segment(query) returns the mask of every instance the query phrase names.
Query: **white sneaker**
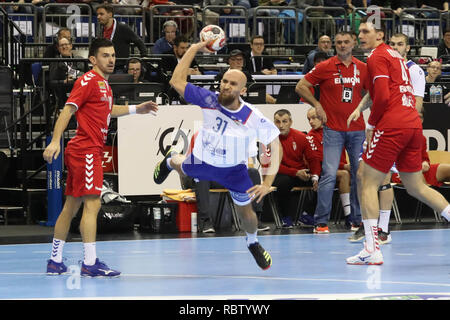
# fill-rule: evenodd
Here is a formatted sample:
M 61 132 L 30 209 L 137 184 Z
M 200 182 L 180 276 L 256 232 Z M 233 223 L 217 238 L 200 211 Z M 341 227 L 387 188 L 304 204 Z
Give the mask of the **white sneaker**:
M 379 249 L 372 252 L 367 251 L 366 246 L 364 243 L 364 249 L 358 254 L 354 256 L 350 257 L 346 259 L 347 264 L 356 265 L 379 265 L 383 264 L 383 257 L 381 252 Z

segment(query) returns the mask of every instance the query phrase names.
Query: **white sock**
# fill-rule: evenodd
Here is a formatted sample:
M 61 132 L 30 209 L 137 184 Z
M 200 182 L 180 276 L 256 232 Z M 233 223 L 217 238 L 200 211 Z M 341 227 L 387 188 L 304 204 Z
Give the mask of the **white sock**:
M 65 242 L 66 241 L 54 238 L 53 239 L 51 256 L 51 260 L 52 260 L 57 263 L 61 263 L 62 261 L 62 255 L 63 249 Z
M 171 165 L 170 166 L 171 157 L 169 157 L 166 161 L 167 166 L 171 171 L 173 169 Z
M 350 193 L 343 193 L 345 194 L 340 194 L 340 197 L 342 205 L 344 211 L 344 215 L 346 216 L 350 215 L 351 211 L 350 200 Z
M 84 249 L 84 264 L 87 265 L 91 266 L 94 265 L 97 257 L 96 254 L 96 243 L 94 242 L 92 243 L 83 243 Z
M 366 248 L 369 252 L 373 252 L 375 250 L 379 250 L 378 233 L 378 223 L 377 219 L 368 219 L 363 221 L 365 231 L 366 243 Z
M 379 218 L 378 227 L 382 229 L 382 231 L 387 233 L 389 229 L 389 225 L 391 210 L 380 210 L 379 213 Z
M 450 205 L 449 205 L 441 212 L 441 216 L 445 218 L 446 220 L 450 222 Z
M 247 244 L 248 246 L 256 242 L 258 242 L 257 239 L 257 231 L 254 233 L 247 233 L 246 231 L 247 237 Z

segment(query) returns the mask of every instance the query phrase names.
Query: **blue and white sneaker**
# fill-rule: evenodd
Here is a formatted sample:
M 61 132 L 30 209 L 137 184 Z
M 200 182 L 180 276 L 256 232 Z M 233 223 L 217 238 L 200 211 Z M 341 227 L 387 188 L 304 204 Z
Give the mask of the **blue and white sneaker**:
M 106 264 L 102 262 L 97 258 L 95 264 L 91 266 L 86 266 L 83 261 L 80 274 L 81 276 L 92 277 L 116 277 L 120 275 L 122 273 L 119 271 L 113 270 L 109 268 Z
M 314 227 L 315 225 L 314 221 L 314 217 L 313 217 L 308 214 L 304 214 L 306 213 L 302 214 L 297 223 L 299 226 L 306 227 Z
M 293 224 L 292 220 L 290 216 L 287 216 L 282 218 L 282 228 L 287 229 L 291 229 L 293 228 Z
M 47 272 L 45 272 L 49 275 L 57 275 L 66 274 L 67 272 L 67 268 L 64 264 L 63 262 L 58 263 L 50 259 L 48 260 L 47 261 Z

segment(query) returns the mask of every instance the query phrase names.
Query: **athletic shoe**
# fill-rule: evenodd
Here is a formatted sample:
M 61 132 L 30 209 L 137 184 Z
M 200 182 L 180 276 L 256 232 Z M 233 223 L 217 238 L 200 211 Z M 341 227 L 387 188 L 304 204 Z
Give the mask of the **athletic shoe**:
M 272 265 L 272 259 L 269 253 L 266 251 L 264 249 L 258 242 L 256 242 L 248 246 L 248 248 L 252 254 L 256 262 L 261 269 L 266 270 Z
M 360 226 L 361 225 L 352 224 L 350 228 L 351 231 L 354 232 L 358 230 Z
M 319 234 L 326 234 L 330 233 L 328 226 L 325 224 L 319 224 L 314 228 L 313 232 Z
M 63 262 L 58 263 L 50 259 L 48 260 L 47 261 L 47 274 L 50 275 L 57 275 L 66 274 L 67 272 L 67 268 L 64 264 Z
M 172 154 L 173 148 L 170 148 L 166 155 L 165 156 L 162 161 L 158 162 L 156 166 L 155 165 L 154 173 L 153 177 L 156 184 L 160 184 L 163 183 L 168 176 L 172 170 L 168 168 L 167 164 L 167 160 Z
M 264 225 L 260 222 L 258 222 L 258 225 L 257 230 L 260 232 L 269 231 L 270 229 L 270 227 L 266 225 Z
M 361 224 L 357 230 L 357 231 L 352 234 L 348 239 L 350 242 L 358 242 L 364 239 L 365 237 L 365 232 L 363 224 Z
M 366 246 L 366 244 L 364 244 L 364 249 L 360 251 L 357 255 L 350 257 L 346 259 L 347 264 L 356 265 L 379 265 L 383 264 L 383 258 L 382 254 L 380 250 L 375 250 L 372 252 L 367 251 Z
M 391 242 L 392 240 L 392 236 L 391 238 L 390 232 L 387 232 L 387 233 L 381 230 L 383 229 L 379 228 L 378 229 L 378 235 L 379 243 L 382 244 L 387 244 Z
M 297 223 L 299 226 L 306 227 L 314 227 L 314 217 L 311 216 L 307 214 L 302 214 L 302 215 L 299 219 Z
M 82 263 L 81 272 L 80 271 L 81 276 L 94 277 L 102 276 L 107 277 L 115 277 L 120 276 L 121 272 L 114 270 L 110 269 L 105 263 L 99 261 L 99 259 L 97 258 L 94 265 L 90 266 L 85 265 L 84 262 Z
M 210 220 L 205 220 L 203 224 L 202 232 L 205 233 L 215 233 L 215 230 L 213 225 Z
M 293 223 L 291 217 L 287 216 L 288 217 L 283 217 L 282 220 L 282 228 L 287 229 L 292 229 L 293 227 Z

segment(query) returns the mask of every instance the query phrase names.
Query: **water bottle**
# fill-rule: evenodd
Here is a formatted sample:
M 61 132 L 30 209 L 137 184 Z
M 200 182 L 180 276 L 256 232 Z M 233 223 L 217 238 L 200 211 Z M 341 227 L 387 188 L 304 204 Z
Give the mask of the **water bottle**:
M 438 103 L 443 103 L 443 89 L 441 85 L 439 83 L 436 87 L 435 96 L 435 102 Z
M 193 233 L 197 233 L 198 226 L 197 223 L 197 214 L 196 212 L 192 212 L 191 215 L 191 232 Z
M 154 230 L 155 232 L 159 232 L 160 231 L 161 217 L 161 208 L 157 207 L 155 207 L 153 208 L 154 226 Z
M 436 86 L 433 84 L 430 88 L 430 103 L 436 103 Z

